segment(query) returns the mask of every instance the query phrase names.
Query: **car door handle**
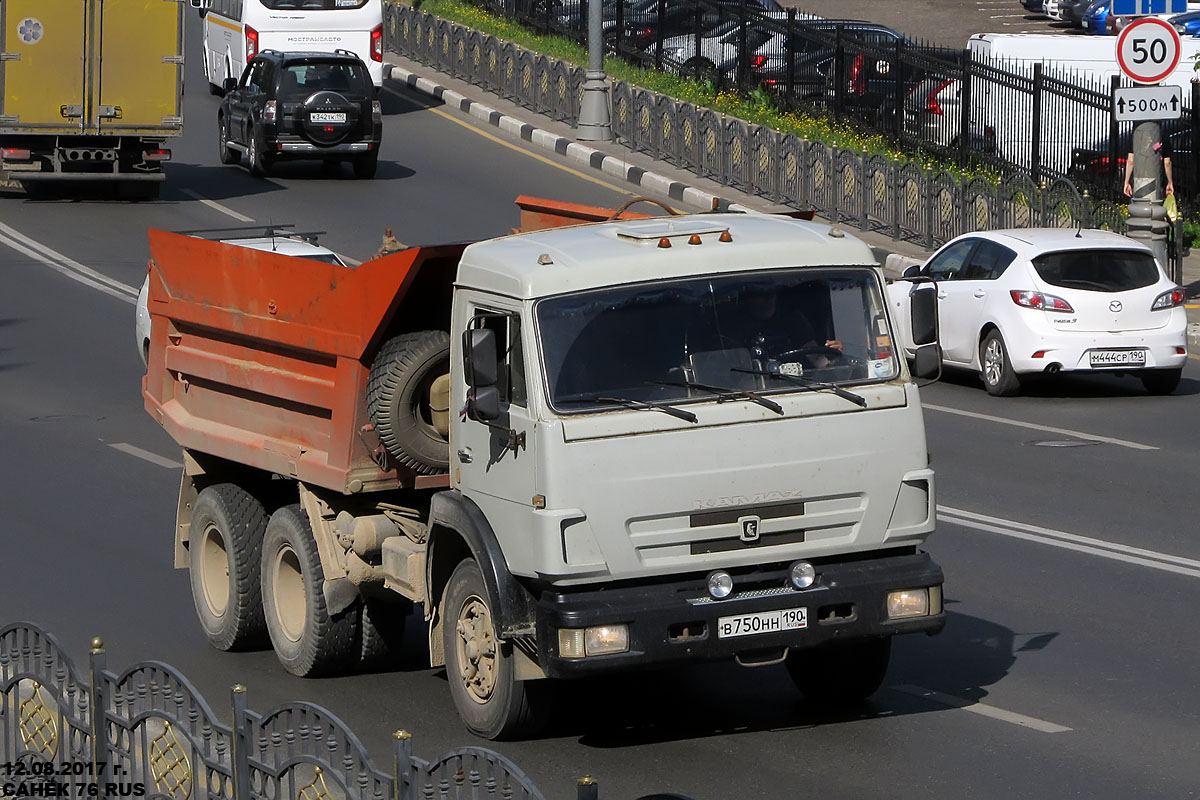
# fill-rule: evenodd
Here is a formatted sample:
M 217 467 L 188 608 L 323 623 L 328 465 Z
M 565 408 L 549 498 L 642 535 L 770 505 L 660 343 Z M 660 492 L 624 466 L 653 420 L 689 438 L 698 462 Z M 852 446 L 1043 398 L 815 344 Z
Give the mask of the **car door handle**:
M 938 298 L 941 299 L 945 299 L 947 294 L 943 291 L 938 293 Z
M 987 294 L 985 290 L 979 289 L 981 290 L 976 290 L 973 294 L 974 297 L 979 298 L 983 298 Z
M 461 463 L 472 463 L 473 459 L 472 451 L 468 448 L 459 448 L 457 451 L 457 455 Z

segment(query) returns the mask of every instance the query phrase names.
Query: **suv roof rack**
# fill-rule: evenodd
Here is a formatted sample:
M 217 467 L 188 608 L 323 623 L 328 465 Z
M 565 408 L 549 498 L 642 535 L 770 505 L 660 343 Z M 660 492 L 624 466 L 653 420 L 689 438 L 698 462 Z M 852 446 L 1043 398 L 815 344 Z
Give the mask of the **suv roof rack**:
M 355 58 L 359 58 L 357 54 L 347 49 L 343 48 L 336 48 L 333 52 L 337 54 L 355 57 Z
M 298 238 L 315 245 L 318 237 L 325 235 L 327 231 L 294 231 L 295 224 L 279 224 L 277 225 L 231 227 L 182 230 L 174 231 L 180 235 L 196 236 L 212 241 L 219 241 L 235 239 L 267 238 L 274 237 Z M 226 235 L 231 233 L 240 235 Z

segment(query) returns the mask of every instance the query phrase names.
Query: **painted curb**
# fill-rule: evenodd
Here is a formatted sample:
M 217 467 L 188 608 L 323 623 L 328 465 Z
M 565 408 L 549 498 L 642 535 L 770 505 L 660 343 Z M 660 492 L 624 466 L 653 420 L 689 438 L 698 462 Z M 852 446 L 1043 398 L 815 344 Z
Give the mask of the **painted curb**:
M 501 112 L 395 64 L 385 64 L 384 78 L 441 100 L 447 105 L 542 148 L 564 156 L 583 165 L 642 188 L 664 195 L 673 200 L 706 209 L 711 209 L 715 199 L 719 210 L 748 211 L 753 210 L 724 198 L 641 168 L 622 159 L 537 127 L 518 118 Z

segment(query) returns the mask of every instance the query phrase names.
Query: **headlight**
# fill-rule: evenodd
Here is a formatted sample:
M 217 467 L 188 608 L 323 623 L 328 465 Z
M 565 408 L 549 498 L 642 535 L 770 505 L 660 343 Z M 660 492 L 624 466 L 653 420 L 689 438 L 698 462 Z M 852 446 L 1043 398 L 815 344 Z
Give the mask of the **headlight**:
M 892 619 L 901 619 L 928 615 L 930 610 L 929 595 L 928 588 L 915 589 L 890 592 L 887 597 L 887 618 Z
M 791 565 L 789 576 L 791 584 L 797 589 L 804 589 L 812 585 L 815 581 L 816 574 L 815 569 L 810 563 L 803 561 L 797 561 Z
M 726 598 L 732 593 L 733 585 L 733 580 L 731 575 L 727 572 L 723 570 L 717 570 L 708 575 L 706 581 L 707 590 L 711 597 L 718 600 Z
M 628 626 L 624 624 L 597 626 L 582 629 L 559 629 L 558 634 L 559 655 L 563 658 L 577 659 L 587 656 L 626 652 L 629 648 L 629 639 Z

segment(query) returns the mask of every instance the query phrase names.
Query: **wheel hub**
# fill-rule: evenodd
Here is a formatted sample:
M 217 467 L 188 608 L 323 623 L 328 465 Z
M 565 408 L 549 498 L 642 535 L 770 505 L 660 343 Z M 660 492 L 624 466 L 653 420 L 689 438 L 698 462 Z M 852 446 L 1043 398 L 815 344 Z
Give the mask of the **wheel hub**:
M 229 599 L 230 585 L 228 554 L 222 534 L 214 524 L 208 524 L 204 530 L 200 552 L 195 555 L 201 559 L 204 598 L 210 612 L 215 617 L 222 617 L 227 611 Z
M 455 625 L 457 654 L 463 684 L 471 698 L 479 703 L 487 702 L 496 686 L 496 641 L 488 607 L 478 596 L 471 596 L 463 605 Z
M 984 373 L 985 379 L 989 384 L 994 385 L 999 382 L 1001 373 L 1003 369 L 1003 353 L 1001 352 L 999 342 L 993 338 L 987 344 L 984 355 Z

